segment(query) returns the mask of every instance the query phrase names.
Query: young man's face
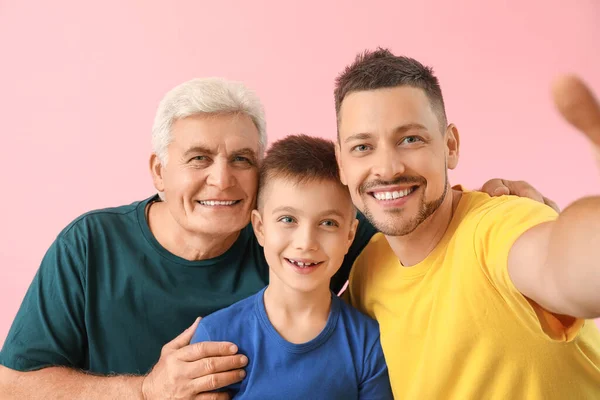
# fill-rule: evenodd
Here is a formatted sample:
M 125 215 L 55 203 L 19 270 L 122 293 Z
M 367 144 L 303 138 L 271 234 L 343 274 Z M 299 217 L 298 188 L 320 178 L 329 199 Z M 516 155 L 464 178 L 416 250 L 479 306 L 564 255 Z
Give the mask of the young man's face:
M 257 238 L 264 249 L 264 253 L 271 270 L 271 285 L 276 280 L 293 290 L 308 292 L 329 287 L 330 279 L 338 270 L 349 247 L 353 240 L 357 225 L 353 206 L 346 190 L 339 184 L 326 181 L 317 181 L 299 184 L 295 182 L 277 178 L 271 178 L 263 189 L 263 200 L 259 211 L 253 211 L 252 222 Z
M 342 102 L 338 123 L 339 139 L 337 154 L 343 182 L 348 185 L 354 203 L 376 228 L 387 235 L 398 236 L 409 234 L 432 214 L 442 204 L 448 189 L 447 168 L 455 168 L 458 158 L 458 133 L 452 124 L 443 132 L 424 90 L 411 87 L 395 87 L 350 93 Z

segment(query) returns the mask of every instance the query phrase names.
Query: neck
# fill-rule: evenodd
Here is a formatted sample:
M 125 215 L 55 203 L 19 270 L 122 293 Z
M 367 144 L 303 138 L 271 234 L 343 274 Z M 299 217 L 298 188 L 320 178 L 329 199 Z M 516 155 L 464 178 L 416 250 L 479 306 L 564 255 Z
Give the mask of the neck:
M 461 191 L 450 189 L 442 203 L 434 213 L 422 223 L 410 234 L 402 236 L 385 236 L 395 254 L 405 267 L 416 265 L 425 259 L 435 248 L 439 244 L 450 224 L 451 220 L 462 194 Z
M 264 294 L 264 302 L 267 315 L 271 323 L 282 337 L 292 343 L 304 343 L 313 339 L 322 331 L 326 324 L 329 316 L 332 300 L 328 282 L 312 291 L 305 292 L 294 289 L 286 285 L 271 271 L 270 276 L 270 283 Z
M 223 254 L 230 248 L 239 236 L 240 231 L 219 235 L 208 235 L 189 231 L 185 229 L 174 220 L 164 202 L 157 202 L 149 208 L 148 217 L 148 224 L 152 233 L 159 243 L 168 251 L 177 256 L 190 261 L 196 261 L 210 259 Z

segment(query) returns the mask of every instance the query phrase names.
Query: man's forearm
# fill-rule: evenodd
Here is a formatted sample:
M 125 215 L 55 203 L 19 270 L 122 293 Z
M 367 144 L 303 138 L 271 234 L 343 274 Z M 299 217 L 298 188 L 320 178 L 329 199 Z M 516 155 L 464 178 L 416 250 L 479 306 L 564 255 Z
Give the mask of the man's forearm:
M 553 225 L 549 241 L 548 258 L 546 262 L 548 272 L 551 276 L 554 283 L 564 305 L 564 310 L 559 310 L 563 313 L 577 317 L 590 318 L 596 318 L 600 316 L 600 197 L 588 197 L 575 202 L 564 210 Z
M 122 375 L 116 376 L 98 376 L 63 367 L 51 367 L 29 372 L 19 372 L 0 366 L 0 399 L 9 399 L 29 400 L 38 399 L 44 400 L 81 399 L 143 399 L 141 390 L 143 377 Z

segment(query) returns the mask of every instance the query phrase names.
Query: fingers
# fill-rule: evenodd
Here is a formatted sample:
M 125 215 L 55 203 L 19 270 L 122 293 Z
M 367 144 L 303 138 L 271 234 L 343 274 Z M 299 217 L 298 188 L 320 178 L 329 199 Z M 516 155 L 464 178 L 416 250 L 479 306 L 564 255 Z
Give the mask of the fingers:
M 241 370 L 235 370 L 208 375 L 192 380 L 191 387 L 194 393 L 199 393 L 216 390 L 241 381 L 245 376 L 245 371 Z
M 201 318 L 199 316 L 194 322 L 194 323 L 175 338 L 164 346 L 164 349 L 169 349 L 176 350 L 188 346 L 194 334 L 199 323 Z
M 555 81 L 553 88 L 553 94 L 555 105 L 566 120 L 576 128 L 586 134 L 593 143 L 600 147 L 600 106 L 589 88 L 576 76 L 563 76 Z
M 228 394 L 230 393 L 222 392 L 215 392 L 211 393 L 205 393 L 197 395 L 193 398 L 196 400 L 228 400 L 232 397 Z
M 503 180 L 504 183 L 509 190 L 509 194 L 512 195 L 529 198 L 538 202 L 544 203 L 544 199 L 543 195 L 532 186 L 528 183 L 524 181 L 515 181 Z
M 560 207 L 552 200 L 544 196 L 543 199 L 544 203 L 552 208 L 557 212 L 560 213 Z
M 511 192 L 505 184 L 503 180 L 496 178 L 497 179 L 492 179 L 486 182 L 483 186 L 481 190 L 491 196 L 496 196 L 507 195 Z
M 232 355 L 234 356 L 218 357 L 208 357 L 189 363 L 185 370 L 189 378 L 196 378 L 216 373 L 242 369 L 248 364 L 248 360 L 246 356 L 242 355 Z
M 198 342 L 186 346 L 180 349 L 177 354 L 177 358 L 181 360 L 190 362 L 200 360 L 209 357 L 221 357 L 233 355 L 237 353 L 238 349 L 235 344 L 228 342 Z

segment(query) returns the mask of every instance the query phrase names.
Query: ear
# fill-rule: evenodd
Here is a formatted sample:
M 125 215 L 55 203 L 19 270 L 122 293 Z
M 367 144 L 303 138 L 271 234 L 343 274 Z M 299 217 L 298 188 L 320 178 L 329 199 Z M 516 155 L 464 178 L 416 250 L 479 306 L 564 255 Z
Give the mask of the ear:
M 264 226 L 262 220 L 262 218 L 258 210 L 256 210 L 256 209 L 252 211 L 251 216 L 251 221 L 255 235 L 259 243 L 263 248 L 264 246 Z
M 343 185 L 347 186 L 347 181 L 342 167 L 341 158 L 341 150 L 339 142 L 339 137 L 338 140 L 336 144 L 335 145 L 335 155 L 337 164 L 339 169 L 340 179 Z
M 154 185 L 154 186 L 158 192 L 164 192 L 164 182 L 163 178 L 164 168 L 158 156 L 153 153 L 150 158 L 150 169 Z
M 347 246 L 346 253 L 346 255 L 354 240 L 357 231 L 358 225 L 358 219 L 354 218 L 351 223 L 350 231 L 349 232 Z
M 447 128 L 445 134 L 446 154 L 447 160 L 447 164 L 449 169 L 454 169 L 458 165 L 459 157 L 459 148 L 460 142 L 459 133 L 457 128 L 454 124 L 450 124 Z

